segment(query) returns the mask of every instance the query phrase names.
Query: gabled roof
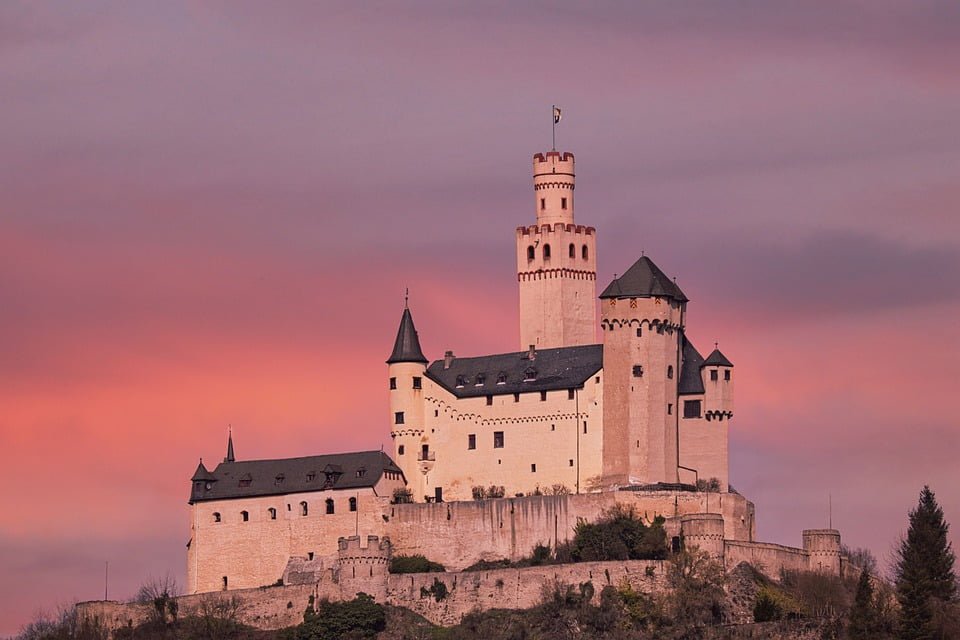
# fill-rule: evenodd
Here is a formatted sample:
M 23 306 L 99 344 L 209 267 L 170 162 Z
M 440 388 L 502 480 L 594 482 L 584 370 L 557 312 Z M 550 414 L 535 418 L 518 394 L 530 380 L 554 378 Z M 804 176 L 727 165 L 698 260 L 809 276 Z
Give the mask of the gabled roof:
M 525 351 L 466 358 L 454 358 L 446 370 L 444 360 L 435 361 L 427 368 L 426 375 L 459 398 L 575 388 L 581 386 L 602 367 L 603 345 L 591 345 L 535 350 L 533 360 L 529 359 L 529 353 Z
M 409 308 L 405 307 L 402 316 L 395 343 L 392 354 L 386 362 L 390 364 L 402 362 L 417 362 L 426 364 L 428 361 L 422 352 L 417 333 Z
M 401 469 L 383 451 L 366 451 L 282 459 L 227 462 L 219 464 L 206 480 L 210 482 L 211 488 L 194 489 L 191 493 L 191 502 L 299 493 L 332 489 L 353 489 L 374 487 L 386 470 L 403 475 Z
M 717 348 L 707 357 L 702 366 L 718 366 L 733 367 L 733 365 L 722 353 L 718 348 Z
M 600 298 L 620 298 L 663 297 L 672 298 L 680 302 L 686 302 L 688 299 L 676 283 L 660 270 L 650 258 L 643 256 L 632 265 L 625 273 L 611 282 L 601 294 Z
M 678 381 L 678 394 L 682 395 L 695 394 L 701 394 L 705 393 L 701 372 L 704 360 L 702 356 L 688 339 L 684 335 L 683 342 L 682 363 L 680 377 Z

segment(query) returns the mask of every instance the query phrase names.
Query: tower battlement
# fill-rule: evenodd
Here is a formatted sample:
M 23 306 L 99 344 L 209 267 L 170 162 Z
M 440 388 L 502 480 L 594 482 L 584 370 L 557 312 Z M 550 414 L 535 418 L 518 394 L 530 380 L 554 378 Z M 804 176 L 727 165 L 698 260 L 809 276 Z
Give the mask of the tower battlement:
M 376 535 L 370 535 L 366 536 L 367 547 L 361 547 L 361 536 L 342 537 L 338 538 L 338 560 L 340 565 L 359 564 L 384 564 L 388 563 L 392 554 L 392 546 L 389 538 L 385 536 L 382 540 Z
M 574 161 L 574 154 L 570 152 L 548 151 L 550 152 L 538 152 L 533 155 L 533 159 L 534 163 L 546 163 L 552 161 L 562 163 L 571 163 L 571 168 Z
M 558 223 L 550 224 L 523 226 L 517 227 L 516 231 L 518 236 L 534 235 L 541 233 L 559 233 L 563 232 L 587 235 L 595 235 L 596 229 L 592 226 Z

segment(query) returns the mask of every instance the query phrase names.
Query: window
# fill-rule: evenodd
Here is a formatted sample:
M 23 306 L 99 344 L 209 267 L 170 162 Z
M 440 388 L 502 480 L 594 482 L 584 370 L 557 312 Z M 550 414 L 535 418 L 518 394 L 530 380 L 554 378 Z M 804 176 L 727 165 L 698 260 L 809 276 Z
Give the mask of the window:
M 315 481 L 316 477 L 316 473 L 315 471 L 311 471 L 310 473 L 309 471 L 306 477 L 307 482 L 311 482 Z
M 555 424 L 551 424 L 551 431 L 555 431 Z
M 502 384 L 506 384 L 506 380 L 507 376 L 504 372 L 502 372 L 498 374 L 497 379 L 497 383 L 498 385 Z
M 494 445 L 493 443 L 494 448 L 504 448 L 504 432 L 500 431 L 497 431 L 493 433 L 494 439 Z
M 574 461 L 573 459 L 569 459 L 569 466 L 572 467 L 574 466 Z
M 405 446 L 402 444 L 398 446 L 398 455 L 404 455 L 405 451 Z
M 493 405 L 493 396 L 491 395 L 487 395 L 486 398 L 486 405 L 489 406 Z
M 583 424 L 583 433 L 586 434 L 587 432 L 587 421 L 584 421 Z
M 389 380 L 389 386 L 390 390 L 394 390 L 397 389 L 397 382 L 396 377 L 391 377 Z
M 252 481 L 252 476 L 248 473 L 241 477 L 239 481 L 239 487 L 249 487 Z
M 562 197 L 561 200 L 561 208 L 564 210 L 568 209 L 567 208 L 567 199 L 566 197 Z
M 364 468 L 358 468 L 356 472 L 356 478 L 360 478 L 364 477 L 366 473 L 366 469 Z
M 223 590 L 227 590 L 228 588 L 228 580 L 227 576 L 223 576 L 222 579 L 222 586 Z
M 456 378 L 456 386 L 457 388 L 461 388 L 465 386 L 466 380 L 465 376 L 459 374 Z
M 642 377 L 643 373 L 643 369 L 641 365 L 634 365 L 632 369 L 633 375 L 635 377 Z
M 276 520 L 277 518 L 277 512 L 276 508 L 268 508 L 268 515 L 271 520 Z
M 600 384 L 601 380 L 599 376 L 595 377 L 595 384 Z
M 667 378 L 669 379 L 673 379 L 674 375 L 673 365 L 669 365 L 667 369 Z
M 718 371 L 716 370 L 711 370 L 710 373 L 710 377 L 711 381 L 717 381 L 718 379 Z
M 545 391 L 541 391 L 540 394 L 540 400 L 542 401 L 546 401 L 547 399 L 547 392 Z
M 531 381 L 535 380 L 537 376 L 537 370 L 531 366 L 526 369 L 524 373 L 524 382 Z
M 400 411 L 401 412 L 395 412 L 395 424 L 404 424 L 405 422 L 404 412 Z
M 279 474 L 275 477 L 275 484 L 278 485 L 282 485 L 285 479 L 285 477 L 283 473 Z
M 412 388 L 416 390 L 422 389 L 422 378 L 418 376 L 414 376 L 412 379 Z
M 576 255 L 576 248 L 575 246 L 572 242 L 569 246 L 568 251 L 569 258 L 573 259 Z
M 544 244 L 543 251 L 543 258 L 546 259 L 550 259 L 551 257 L 551 248 L 549 244 Z
M 540 209 L 543 210 L 545 209 L 545 198 L 541 198 L 540 201 Z
M 357 498 L 355 497 L 350 497 L 349 500 L 349 511 L 352 512 L 356 512 L 357 510 Z
M 583 260 L 587 260 L 588 258 L 589 253 L 588 248 L 586 244 L 585 243 L 582 247 L 582 252 L 581 250 L 582 258 Z
M 668 412 L 667 410 L 668 415 L 672 415 L 672 410 L 673 406 L 671 402 L 669 405 L 668 403 Z
M 568 400 L 571 400 L 575 399 L 575 390 L 573 389 L 568 389 Z
M 725 381 L 729 381 L 731 378 L 731 374 L 730 370 L 725 370 L 724 373 L 724 379 Z
M 639 326 L 636 330 L 636 336 L 638 337 L 642 337 L 642 328 L 640 327 Z
M 514 400 L 514 402 L 519 402 L 520 400 L 520 395 L 519 393 L 515 393 L 513 394 Z
M 248 522 L 249 520 L 249 513 L 246 511 L 241 511 L 241 518 L 243 522 Z
M 219 512 L 215 512 L 211 515 L 213 515 L 213 520 L 216 524 L 217 523 L 221 522 L 221 515 Z
M 306 501 L 302 501 L 301 503 L 300 501 L 300 511 L 302 516 L 307 516 L 308 514 L 308 505 Z
M 437 417 L 439 416 L 439 410 L 435 410 L 434 412 L 434 416 Z
M 536 472 L 536 465 L 535 463 L 531 463 L 531 472 L 534 473 Z
M 684 402 L 684 409 L 683 418 L 697 418 L 701 417 L 701 400 L 688 400 Z
M 468 450 L 472 450 L 476 449 L 476 435 L 474 434 L 468 434 Z
M 326 510 L 326 514 L 335 514 L 335 509 L 334 501 L 332 498 L 328 498 L 325 502 Z
M 315 555 L 314 552 L 308 552 L 308 560 L 312 561 L 313 560 Z
M 475 386 L 482 386 L 485 384 L 485 380 L 486 376 L 485 373 L 481 373 L 477 375 L 476 379 Z
M 527 251 L 527 257 L 528 261 L 531 261 L 535 259 L 535 250 L 533 246 L 528 246 Z

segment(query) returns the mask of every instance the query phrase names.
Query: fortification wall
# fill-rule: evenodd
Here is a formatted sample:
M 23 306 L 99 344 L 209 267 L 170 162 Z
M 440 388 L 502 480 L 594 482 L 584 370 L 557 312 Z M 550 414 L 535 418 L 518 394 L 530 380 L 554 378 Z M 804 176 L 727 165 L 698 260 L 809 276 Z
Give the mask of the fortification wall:
M 727 570 L 731 570 L 742 562 L 747 562 L 771 578 L 778 579 L 781 571 L 808 571 L 810 563 L 810 554 L 803 550 L 770 543 L 750 542 L 726 540 L 724 544 L 724 565 Z

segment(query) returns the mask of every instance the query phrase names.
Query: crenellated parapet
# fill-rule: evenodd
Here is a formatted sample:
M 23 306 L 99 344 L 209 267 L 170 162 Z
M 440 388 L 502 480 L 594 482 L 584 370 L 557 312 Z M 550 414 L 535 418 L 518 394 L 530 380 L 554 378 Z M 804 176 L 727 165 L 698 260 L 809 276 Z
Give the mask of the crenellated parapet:
M 562 233 L 570 233 L 591 236 L 595 235 L 596 229 L 591 226 L 578 225 L 570 223 L 555 223 L 553 224 L 548 224 L 524 226 L 517 227 L 516 232 L 518 237 L 541 234 Z
M 840 555 L 841 539 L 840 532 L 835 529 L 808 529 L 802 531 L 803 543 L 803 548 L 809 555 L 809 570 L 834 575 L 840 575 L 840 568 L 841 562 Z
M 361 547 L 361 536 L 338 537 L 338 562 L 341 577 L 369 577 L 377 575 L 386 575 L 392 554 L 392 546 L 389 537 L 380 538 L 376 535 L 367 535 L 366 540 L 366 547 Z
M 722 514 L 716 513 L 697 513 L 680 516 L 681 534 L 685 547 L 689 548 L 695 547 L 707 553 L 712 557 L 719 559 L 724 556 L 724 519 Z

